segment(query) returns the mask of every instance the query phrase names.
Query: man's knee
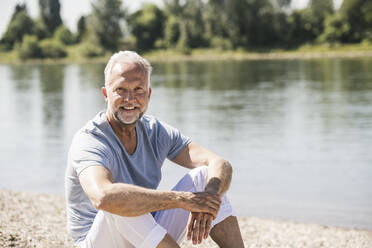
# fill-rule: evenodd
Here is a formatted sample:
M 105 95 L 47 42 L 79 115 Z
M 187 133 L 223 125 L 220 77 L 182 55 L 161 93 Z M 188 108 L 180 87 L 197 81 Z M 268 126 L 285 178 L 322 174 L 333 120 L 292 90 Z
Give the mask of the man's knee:
M 172 190 L 179 191 L 197 192 L 204 191 L 204 189 L 206 185 L 208 174 L 208 167 L 206 166 L 200 166 L 189 171 L 177 184 Z
M 190 175 L 192 179 L 196 189 L 196 191 L 204 191 L 205 187 L 207 183 L 208 173 L 208 167 L 206 166 L 201 166 L 191 170 L 188 174 Z
M 180 247 L 174 239 L 168 234 L 166 234 L 161 242 L 158 244 L 157 248 L 178 248 Z

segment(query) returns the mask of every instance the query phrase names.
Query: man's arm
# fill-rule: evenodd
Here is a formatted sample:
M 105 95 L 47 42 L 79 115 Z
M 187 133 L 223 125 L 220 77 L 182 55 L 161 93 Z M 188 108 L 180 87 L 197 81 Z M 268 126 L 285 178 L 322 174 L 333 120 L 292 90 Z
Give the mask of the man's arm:
M 111 213 L 123 216 L 136 216 L 155 211 L 174 208 L 181 208 L 193 212 L 205 212 L 210 214 L 216 216 L 220 205 L 220 201 L 219 197 L 212 193 L 206 192 L 193 193 L 187 192 L 165 191 L 161 191 L 149 189 L 133 185 L 121 183 L 113 183 L 113 178 L 109 170 L 102 166 L 98 165 L 96 166 L 91 166 L 83 170 L 79 175 L 79 179 L 84 191 L 90 199 L 96 209 L 104 210 Z
M 205 190 L 207 192 L 216 193 L 220 195 L 227 191 L 230 185 L 231 180 L 232 176 L 232 167 L 230 163 L 219 156 L 197 144 L 191 141 L 172 161 L 184 167 L 192 169 L 193 168 L 204 165 L 208 166 L 208 181 Z
M 200 146 L 195 143 L 191 142 L 171 161 L 190 169 L 204 165 L 208 166 L 208 175 L 207 184 L 203 192 L 208 192 L 220 196 L 229 189 L 232 176 L 232 168 L 230 163 L 219 156 Z M 203 238 L 205 239 L 208 237 L 212 222 L 214 217 L 208 213 L 204 212 L 195 212 L 191 211 L 187 233 L 187 238 L 192 240 L 193 244 L 200 244 Z

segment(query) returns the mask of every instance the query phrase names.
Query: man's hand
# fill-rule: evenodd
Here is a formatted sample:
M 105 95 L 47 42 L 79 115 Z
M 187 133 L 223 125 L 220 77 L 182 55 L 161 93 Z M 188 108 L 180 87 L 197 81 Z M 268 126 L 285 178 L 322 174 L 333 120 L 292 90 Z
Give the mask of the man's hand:
M 211 226 L 211 224 L 213 220 L 214 219 L 212 215 L 205 213 L 195 212 L 191 212 L 188 224 L 187 239 L 192 241 L 194 245 L 199 244 L 203 241 L 202 240 L 207 238 L 208 237 Z
M 189 192 L 184 192 L 182 199 L 182 203 L 181 207 L 191 212 L 195 212 L 199 213 L 200 212 L 209 214 L 215 219 L 219 210 L 221 204 L 221 200 L 219 195 L 215 193 L 207 192 L 197 192 L 193 193 Z
M 215 192 L 195 192 L 197 193 L 190 193 L 194 195 L 190 198 L 192 204 L 194 204 L 198 206 L 197 210 L 188 209 L 191 213 L 190 212 L 190 216 L 188 224 L 187 239 L 192 240 L 193 244 L 200 244 L 204 238 L 205 239 L 208 237 L 212 222 L 216 217 L 220 207 L 221 203 L 221 199 L 219 194 Z M 214 210 L 212 211 L 204 211 L 202 210 L 206 205 L 208 210 Z

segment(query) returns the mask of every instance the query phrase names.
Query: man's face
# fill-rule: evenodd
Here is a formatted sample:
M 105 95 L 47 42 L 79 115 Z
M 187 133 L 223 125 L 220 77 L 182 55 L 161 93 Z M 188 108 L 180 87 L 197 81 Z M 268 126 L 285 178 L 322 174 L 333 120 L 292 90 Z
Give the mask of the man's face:
M 110 75 L 108 84 L 102 90 L 106 101 L 108 105 L 108 110 L 107 112 L 109 120 L 115 120 L 123 125 L 127 125 L 134 124 L 146 112 L 151 93 L 151 90 L 148 86 L 148 81 L 147 76 L 135 63 L 116 63 L 113 67 Z

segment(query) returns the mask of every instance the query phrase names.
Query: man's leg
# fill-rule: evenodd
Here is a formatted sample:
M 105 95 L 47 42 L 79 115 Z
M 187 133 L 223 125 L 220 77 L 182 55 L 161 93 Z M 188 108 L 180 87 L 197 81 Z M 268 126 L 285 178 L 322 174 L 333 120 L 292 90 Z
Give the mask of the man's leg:
M 168 234 L 166 234 L 162 241 L 159 244 L 156 248 L 180 248 L 180 247 L 172 237 Z
M 214 226 L 211 230 L 210 235 L 213 240 L 222 248 L 227 248 L 231 247 L 238 248 L 244 248 L 244 245 L 240 230 L 237 219 L 235 216 L 230 216 L 225 219 L 219 223 Z
M 181 244 L 184 238 L 186 233 L 186 229 L 189 216 L 189 212 L 183 209 L 170 209 L 156 212 L 154 217 L 157 222 L 166 229 L 169 234 L 176 240 L 178 244 Z M 197 192 L 204 191 L 207 182 L 208 170 L 206 166 L 202 166 L 192 170 L 182 178 L 172 190 L 180 191 Z M 225 194 L 222 198 L 221 208 L 216 218 L 212 223 L 212 229 L 220 223 L 226 220 L 235 215 L 231 205 L 228 200 Z M 238 227 L 239 234 L 240 236 L 240 232 Z M 222 225 L 224 228 L 225 224 Z
M 150 214 L 147 214 L 135 217 L 124 217 L 116 215 L 103 211 L 98 211 L 94 221 L 84 241 L 79 244 L 79 247 L 84 248 L 99 248 L 103 247 L 112 248 L 132 248 L 136 247 L 143 248 L 153 248 L 157 247 L 162 248 L 177 248 L 179 247 L 174 240 L 172 241 L 169 235 L 166 235 L 166 230 L 158 224 Z

